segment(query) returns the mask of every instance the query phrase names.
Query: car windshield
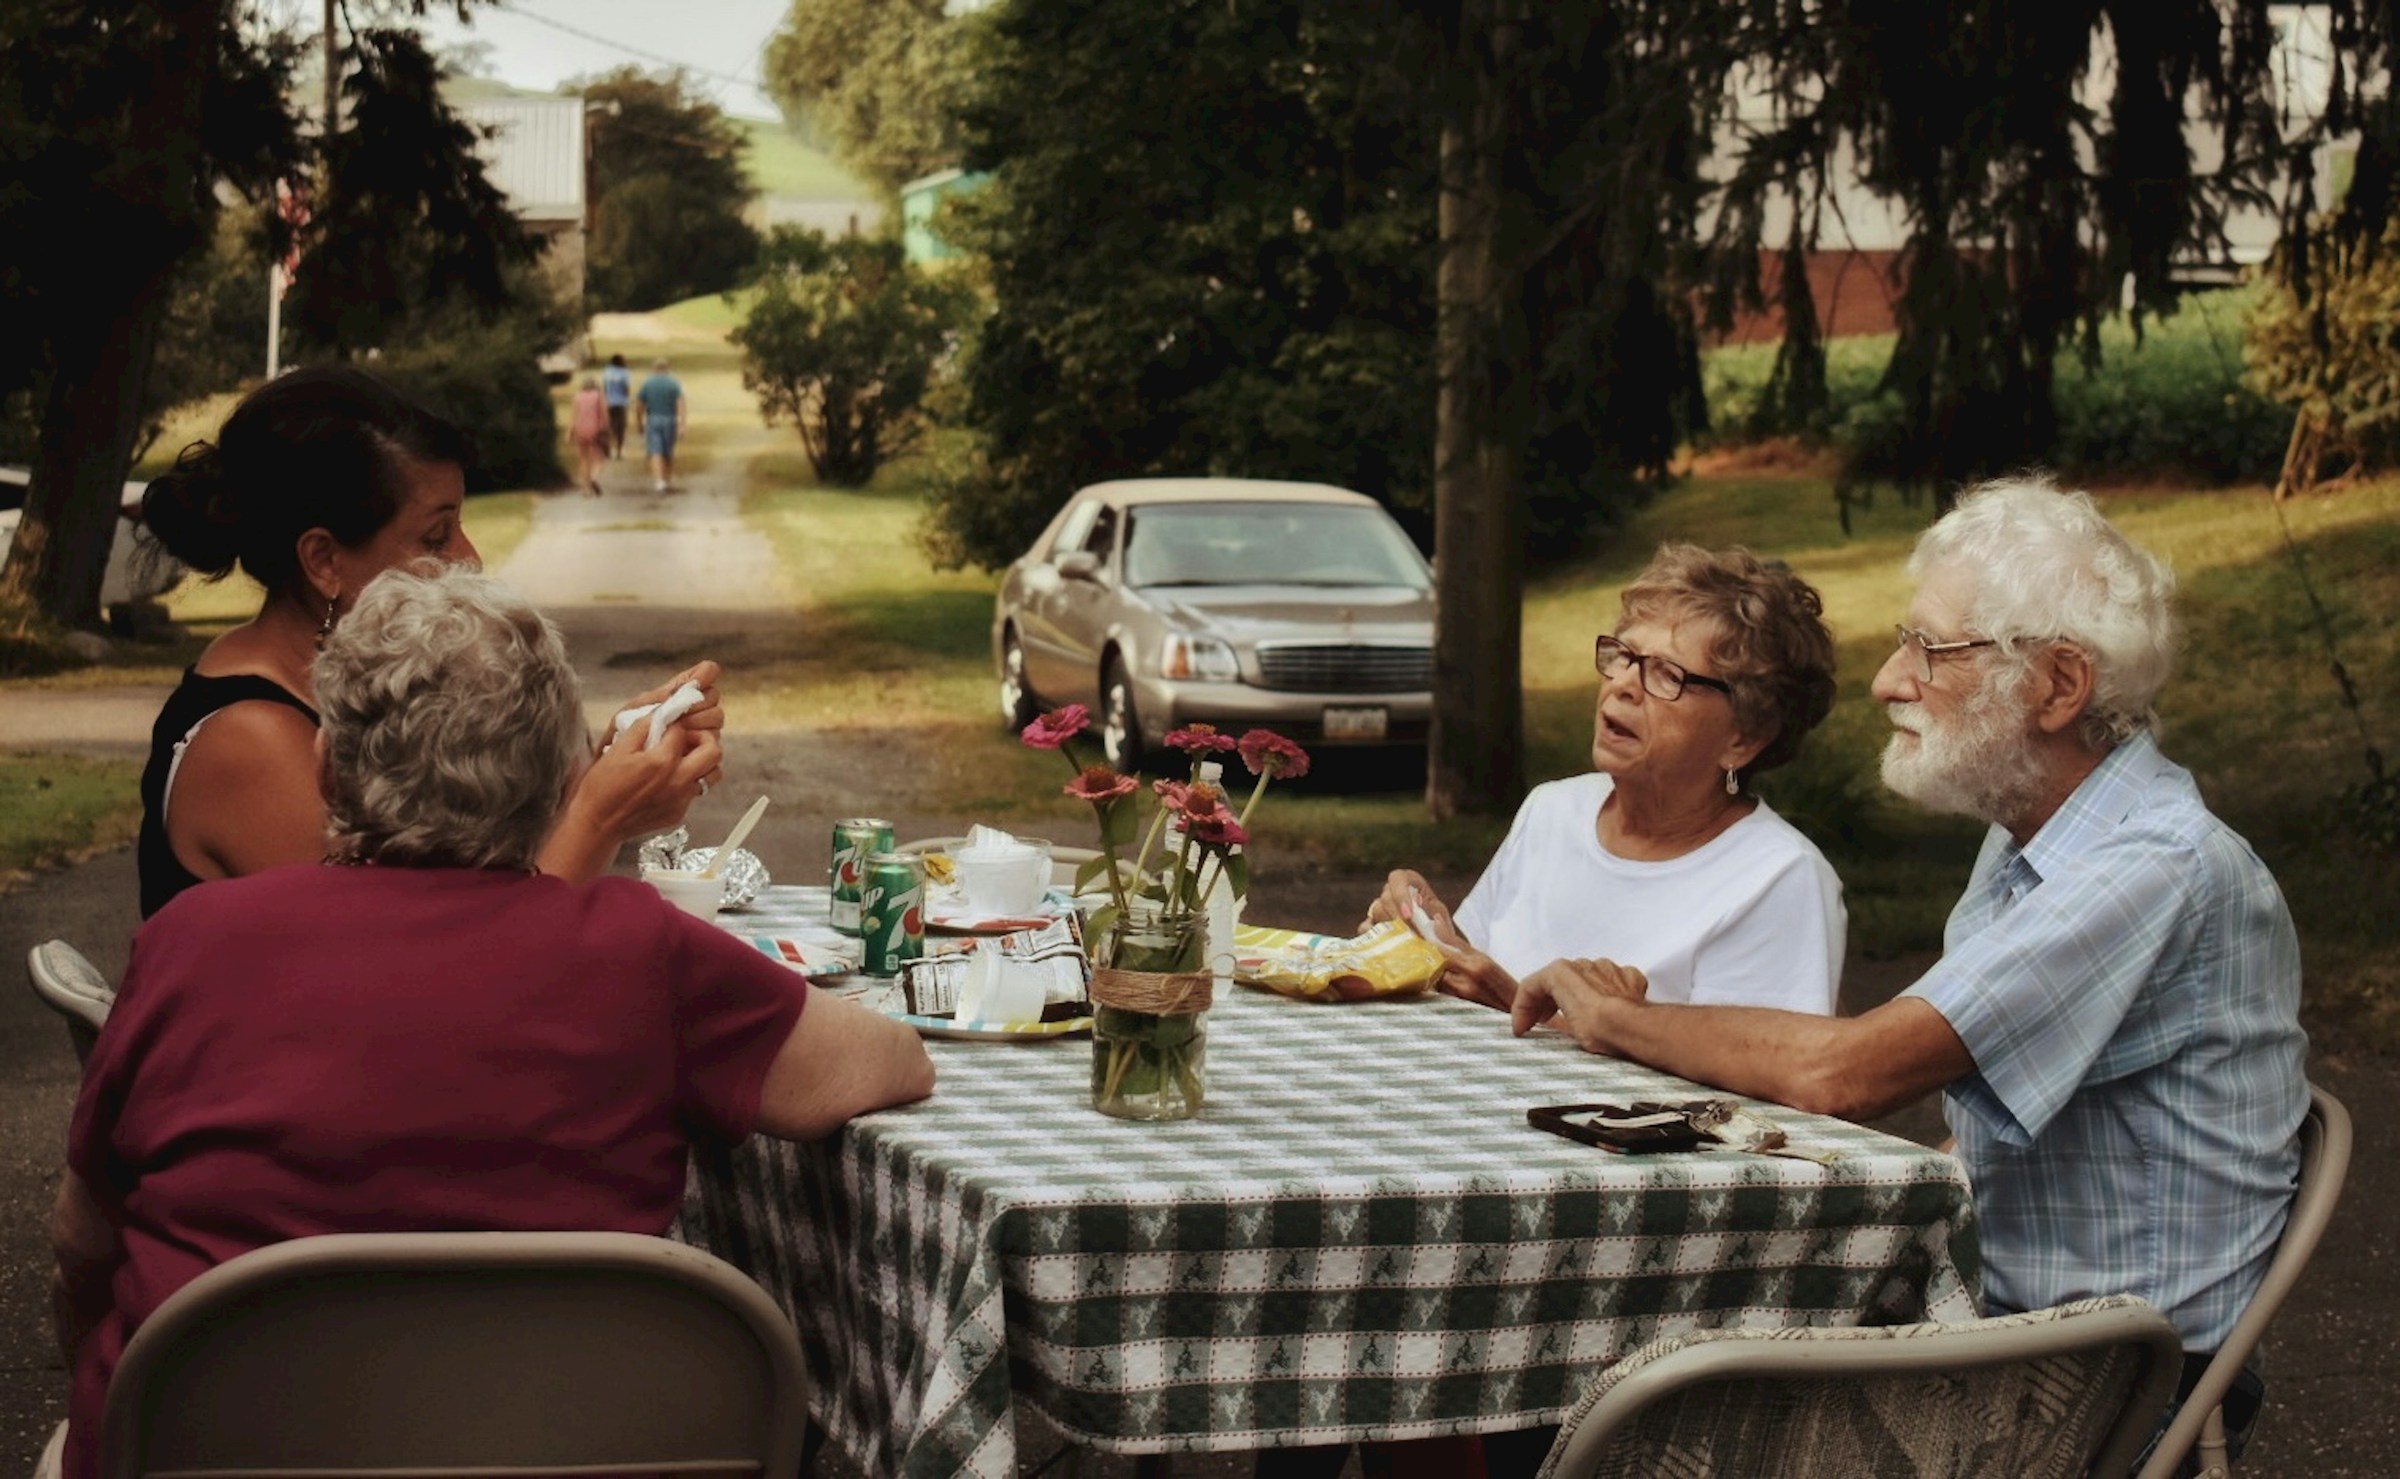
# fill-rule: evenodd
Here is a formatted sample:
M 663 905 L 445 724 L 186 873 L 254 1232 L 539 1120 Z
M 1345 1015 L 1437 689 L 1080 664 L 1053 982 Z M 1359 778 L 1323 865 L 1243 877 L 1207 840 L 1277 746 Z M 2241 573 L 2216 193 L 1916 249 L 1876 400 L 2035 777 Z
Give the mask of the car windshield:
M 1360 505 L 1230 501 L 1205 503 L 1136 505 L 1130 509 L 1124 556 L 1125 579 L 1132 586 L 1169 586 L 1261 584 L 1320 586 L 1400 586 L 1423 589 L 1428 583 L 1427 566 L 1406 535 L 1381 508 Z

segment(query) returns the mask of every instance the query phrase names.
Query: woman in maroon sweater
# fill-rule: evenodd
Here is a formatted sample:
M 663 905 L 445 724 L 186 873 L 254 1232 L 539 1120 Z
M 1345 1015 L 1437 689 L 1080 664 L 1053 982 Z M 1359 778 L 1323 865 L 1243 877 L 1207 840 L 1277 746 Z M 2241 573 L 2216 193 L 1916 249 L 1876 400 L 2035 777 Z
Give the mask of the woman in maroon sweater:
M 581 1229 L 663 1233 L 678 1209 L 691 1140 L 822 1136 L 857 1114 L 925 1096 L 934 1072 L 913 1031 L 830 995 L 630 879 L 574 884 L 533 867 L 586 755 L 577 686 L 556 629 L 499 582 L 453 567 L 378 576 L 328 641 L 311 674 L 322 721 L 316 767 L 333 842 L 328 856 L 185 892 L 147 923 L 83 1079 L 54 1226 L 58 1331 L 74 1375 L 65 1471 L 73 1479 L 96 1473 L 99 1416 L 111 1372 L 133 1330 L 175 1290 L 215 1264 L 282 1239 L 345 1231 Z M 713 733 L 670 728 L 656 743 L 678 754 L 715 745 Z

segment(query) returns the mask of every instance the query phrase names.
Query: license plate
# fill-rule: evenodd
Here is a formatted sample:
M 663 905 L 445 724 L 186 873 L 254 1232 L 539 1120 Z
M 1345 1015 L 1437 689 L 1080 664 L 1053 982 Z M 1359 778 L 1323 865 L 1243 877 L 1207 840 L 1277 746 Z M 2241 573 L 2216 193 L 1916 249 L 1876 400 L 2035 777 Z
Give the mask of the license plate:
M 1382 706 L 1329 706 L 1324 709 L 1322 726 L 1325 738 L 1330 741 L 1376 741 L 1385 738 L 1388 727 L 1388 710 Z

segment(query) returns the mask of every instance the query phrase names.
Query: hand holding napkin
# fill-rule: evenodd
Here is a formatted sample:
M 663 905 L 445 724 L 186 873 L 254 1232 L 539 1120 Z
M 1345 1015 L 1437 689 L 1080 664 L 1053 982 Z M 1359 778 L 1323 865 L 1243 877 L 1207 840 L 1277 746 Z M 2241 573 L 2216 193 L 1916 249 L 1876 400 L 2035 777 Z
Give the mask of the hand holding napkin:
M 660 703 L 634 706 L 621 711 L 615 716 L 612 740 L 620 739 L 646 716 L 652 720 L 641 747 L 646 748 L 648 743 L 706 700 L 706 694 L 696 683 L 685 682 Z

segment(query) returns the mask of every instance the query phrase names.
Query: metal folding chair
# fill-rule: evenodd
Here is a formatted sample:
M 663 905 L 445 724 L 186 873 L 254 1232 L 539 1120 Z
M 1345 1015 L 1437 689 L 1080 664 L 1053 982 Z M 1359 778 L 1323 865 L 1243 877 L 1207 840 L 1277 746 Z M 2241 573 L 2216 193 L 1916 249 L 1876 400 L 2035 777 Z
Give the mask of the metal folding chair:
M 1994 1479 L 2074 1479 L 2126 1472 L 2154 1432 L 2181 1375 L 2181 1341 L 2165 1317 L 2139 1298 L 2116 1296 L 1961 1324 L 1701 1331 L 1654 1341 L 1609 1368 L 1569 1415 L 1541 1471 L 1542 1479 L 1624 1479 L 1661 1474 L 1792 1479 L 1917 1479 L 1923 1476 L 1990 1476 Z
M 2221 1479 L 2232 1472 L 2222 1411 L 2225 1395 L 2305 1269 L 2322 1237 L 2341 1194 L 2352 1149 L 2352 1124 L 2346 1108 L 2327 1091 L 2311 1083 L 2310 1106 L 2300 1128 L 2301 1162 L 2293 1203 L 2276 1252 L 2257 1291 L 2142 1470 L 2140 1479 L 2171 1479 L 2187 1453 L 2196 1455 L 2201 1479 Z
M 104 1478 L 407 1473 L 414 1479 L 530 1471 L 595 1476 L 640 1474 L 788 1476 L 799 1472 L 809 1384 L 794 1331 L 768 1297 L 734 1268 L 695 1248 L 620 1232 L 338 1234 L 270 1245 L 214 1268 L 173 1294 L 135 1333 L 111 1379 L 100 1442 Z
M 55 939 L 34 946 L 27 955 L 28 979 L 35 996 L 59 1013 L 64 1019 L 79 1062 L 86 1062 L 113 1003 L 114 988 L 90 960 L 64 941 Z

